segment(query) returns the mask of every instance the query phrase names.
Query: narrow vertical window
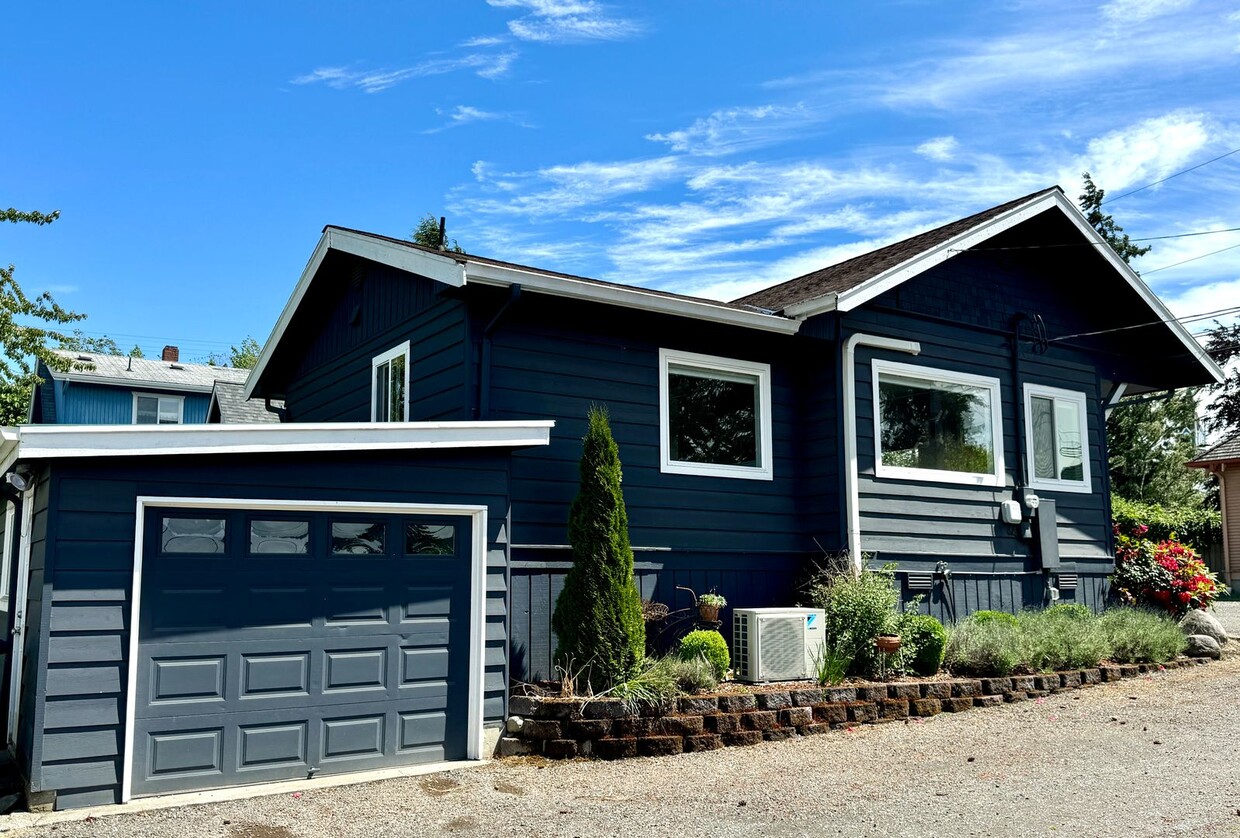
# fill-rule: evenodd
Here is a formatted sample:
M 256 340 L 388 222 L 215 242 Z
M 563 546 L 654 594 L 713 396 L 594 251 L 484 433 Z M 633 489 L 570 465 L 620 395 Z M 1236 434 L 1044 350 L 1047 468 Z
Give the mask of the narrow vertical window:
M 1028 470 L 1031 485 L 1036 488 L 1074 492 L 1092 492 L 1089 466 L 1087 424 L 1087 401 L 1084 393 L 1028 384 L 1024 387 Z
M 403 422 L 408 420 L 408 364 L 409 342 L 406 342 L 374 358 L 372 362 L 372 422 Z

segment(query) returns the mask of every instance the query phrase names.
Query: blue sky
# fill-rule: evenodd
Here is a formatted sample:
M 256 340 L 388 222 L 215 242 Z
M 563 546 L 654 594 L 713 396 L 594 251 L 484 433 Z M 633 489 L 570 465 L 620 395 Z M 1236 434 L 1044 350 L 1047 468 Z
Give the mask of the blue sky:
M 588 0 L 454 0 L 448 3 L 132 3 L 6 4 L 0 15 L 4 36 L 0 205 L 63 212 L 52 227 L 0 227 L 0 261 L 17 264 L 17 281 L 89 316 L 82 329 L 151 351 L 175 342 L 192 361 L 250 336 L 265 339 L 326 223 L 404 237 L 426 212 L 448 215 L 449 233 L 471 252 L 606 279 L 728 299 L 1058 182 L 1074 198 L 1086 168 L 1113 197 L 1240 147 L 1240 6 L 1205 0 L 979 3 L 672 0 L 610 4 Z M 1240 153 L 1107 205 L 1131 236 L 1156 236 L 1240 226 Z M 1240 243 L 1240 233 L 1163 240 L 1137 267 L 1181 316 L 1240 304 L 1240 248 L 1195 258 Z

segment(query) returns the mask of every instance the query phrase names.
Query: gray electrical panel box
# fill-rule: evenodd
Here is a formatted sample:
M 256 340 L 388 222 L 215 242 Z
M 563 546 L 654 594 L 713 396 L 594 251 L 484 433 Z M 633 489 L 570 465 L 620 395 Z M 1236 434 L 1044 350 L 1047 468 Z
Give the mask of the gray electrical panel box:
M 1056 502 L 1050 499 L 1042 498 L 1038 507 L 1033 521 L 1036 549 L 1041 568 L 1045 570 L 1051 570 L 1059 568 L 1061 564 L 1060 558 L 1056 508 Z

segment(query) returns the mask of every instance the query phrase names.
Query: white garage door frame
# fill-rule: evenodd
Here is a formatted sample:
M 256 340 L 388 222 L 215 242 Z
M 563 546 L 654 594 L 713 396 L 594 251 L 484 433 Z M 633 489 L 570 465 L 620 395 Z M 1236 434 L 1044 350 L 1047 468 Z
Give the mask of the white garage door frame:
M 220 509 L 253 511 L 366 513 L 466 516 L 471 518 L 470 612 L 469 619 L 469 660 L 467 758 L 471 760 L 483 759 L 483 716 L 486 573 L 488 509 L 482 505 L 433 504 L 354 501 L 331 501 L 153 496 L 138 496 L 136 503 L 135 540 L 129 623 L 130 630 L 121 803 L 131 801 L 133 774 L 134 727 L 136 715 L 141 589 L 146 511 L 155 508 Z

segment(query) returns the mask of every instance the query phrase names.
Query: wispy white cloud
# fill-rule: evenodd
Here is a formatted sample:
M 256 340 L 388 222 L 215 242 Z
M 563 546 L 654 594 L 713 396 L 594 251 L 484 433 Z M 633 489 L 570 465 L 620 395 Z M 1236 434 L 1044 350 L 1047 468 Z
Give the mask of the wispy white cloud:
M 475 48 L 500 45 L 507 41 L 506 37 L 498 36 L 478 36 L 467 39 L 459 45 L 464 48 Z
M 789 106 L 771 105 L 732 108 L 716 111 L 706 117 L 697 119 L 686 128 L 668 132 L 648 134 L 646 139 L 667 144 L 672 151 L 707 156 L 725 155 L 754 149 L 786 141 L 790 135 L 822 117 L 802 104 Z
M 928 140 L 915 148 L 916 153 L 928 159 L 940 162 L 945 162 L 952 159 L 959 147 L 957 139 L 953 136 L 942 136 Z
M 1102 14 L 1111 24 L 1130 25 L 1174 13 L 1185 9 L 1193 5 L 1194 0 L 1112 0 L 1101 7 Z
M 605 5 L 589 0 L 486 0 L 492 7 L 521 9 L 527 12 L 526 16 L 509 21 L 508 28 L 513 37 L 526 41 L 549 43 L 564 43 L 603 40 L 621 40 L 635 36 L 642 31 L 642 26 L 634 20 L 611 15 Z
M 496 53 L 471 53 L 454 57 L 429 59 L 412 66 L 390 70 L 359 70 L 347 67 L 322 67 L 290 80 L 294 84 L 301 85 L 321 83 L 336 89 L 358 88 L 367 93 L 378 93 L 410 79 L 444 74 L 465 70 L 472 70 L 481 77 L 492 79 L 505 75 L 518 55 L 513 51 Z
M 436 110 L 437 114 L 448 117 L 448 121 L 442 125 L 422 131 L 423 134 L 434 134 L 452 128 L 479 122 L 493 122 L 498 121 L 513 122 L 524 127 L 531 127 L 521 122 L 513 114 L 505 112 L 486 111 L 472 106 L 464 105 L 458 105 L 450 111 Z

